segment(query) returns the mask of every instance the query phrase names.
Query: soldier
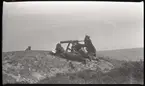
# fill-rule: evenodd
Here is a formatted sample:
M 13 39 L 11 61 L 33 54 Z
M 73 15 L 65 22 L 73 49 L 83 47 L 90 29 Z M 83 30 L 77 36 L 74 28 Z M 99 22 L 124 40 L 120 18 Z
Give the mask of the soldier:
M 60 53 L 64 52 L 64 50 L 60 43 L 59 42 L 56 46 L 56 50 L 55 48 L 56 52 L 56 53 Z
M 72 47 L 72 52 L 74 52 L 81 55 L 85 58 L 86 58 L 87 54 L 84 49 L 85 45 L 83 44 L 81 44 L 77 42 L 75 42 Z
M 90 40 L 90 36 L 86 35 L 84 40 L 87 52 L 88 52 L 88 56 L 91 57 L 89 58 L 96 57 L 96 50 L 93 44 L 92 43 L 91 38 Z
M 75 45 L 76 45 L 73 41 L 72 46 L 70 50 L 72 51 L 70 52 L 75 52 Z
M 73 43 L 72 47 L 72 51 L 74 51 L 79 52 L 83 47 L 84 49 L 84 45 L 77 42 Z
M 31 50 L 31 46 L 28 46 L 28 47 L 25 51 Z

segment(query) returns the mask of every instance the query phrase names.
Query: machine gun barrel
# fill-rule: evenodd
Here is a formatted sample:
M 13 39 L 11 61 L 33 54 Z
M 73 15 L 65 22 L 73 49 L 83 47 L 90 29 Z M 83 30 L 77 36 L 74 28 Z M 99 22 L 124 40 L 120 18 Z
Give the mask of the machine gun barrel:
M 68 40 L 66 41 L 60 41 L 60 43 L 67 43 L 80 42 L 84 42 L 84 40 Z

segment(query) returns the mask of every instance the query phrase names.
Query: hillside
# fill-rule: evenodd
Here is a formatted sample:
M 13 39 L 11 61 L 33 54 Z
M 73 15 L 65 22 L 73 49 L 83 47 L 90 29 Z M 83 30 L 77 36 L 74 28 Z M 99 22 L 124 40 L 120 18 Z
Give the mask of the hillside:
M 113 59 L 120 60 L 133 61 L 137 61 L 141 59 L 144 59 L 144 52 L 143 48 L 133 48 L 129 49 L 121 49 L 113 50 L 99 51 L 96 53 L 99 54 L 101 56 L 109 57 Z
M 86 83 L 84 84 L 90 83 L 94 83 L 98 84 L 107 83 L 107 84 L 112 83 L 143 83 L 143 77 L 141 77 L 143 73 L 143 68 L 142 63 L 143 65 L 144 61 L 139 63 L 136 68 L 140 68 L 138 69 L 142 71 L 138 74 L 142 74 L 140 75 L 136 75 L 140 77 L 136 79 L 137 78 L 132 79 L 135 81 L 127 82 L 125 81 L 131 79 L 127 77 L 130 75 L 121 75 L 119 70 L 123 67 L 121 70 L 125 70 L 125 72 L 123 71 L 123 74 L 130 74 L 130 70 L 129 72 L 128 69 L 124 69 L 123 65 L 123 64 L 127 65 L 124 63 L 130 64 L 130 63 L 130 62 L 118 60 L 111 57 L 111 55 L 113 55 L 117 57 L 117 55 L 119 56 L 120 54 L 113 53 L 116 51 L 109 52 L 109 53 L 105 51 L 101 51 L 98 53 L 103 54 L 107 56 L 99 57 L 101 59 L 99 62 L 93 61 L 94 62 L 89 62 L 85 65 L 78 62 L 71 61 L 71 64 L 64 59 L 58 57 L 52 56 L 48 53 L 51 51 L 30 50 L 32 51 L 21 51 L 5 52 L 4 51 L 2 60 L 3 68 L 3 84 L 10 83 L 37 83 L 46 84 L 55 83 L 53 84 L 62 83 L 69 83 L 73 84 L 78 83 Z M 126 52 L 139 52 L 134 50 L 130 51 L 132 49 L 129 49 L 125 51 Z M 136 57 L 138 55 L 140 56 L 141 53 L 137 54 L 136 53 Z M 103 79 L 98 79 L 98 77 L 100 77 Z M 131 63 L 132 64 L 134 65 L 136 63 Z M 125 53 L 124 55 L 129 55 Z M 122 52 L 124 52 L 124 51 L 122 49 Z M 133 70 L 135 69 L 130 69 Z M 139 73 L 134 73 L 137 74 Z M 111 77 L 112 79 L 109 78 Z M 112 81 L 115 80 L 117 81 Z M 108 53 L 108 57 L 107 55 Z

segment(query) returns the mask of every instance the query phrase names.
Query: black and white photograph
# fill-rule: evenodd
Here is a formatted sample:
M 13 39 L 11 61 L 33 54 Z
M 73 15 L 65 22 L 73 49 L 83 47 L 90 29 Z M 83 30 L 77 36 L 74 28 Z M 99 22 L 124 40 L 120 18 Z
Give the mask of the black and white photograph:
M 2 81 L 3 85 L 8 84 L 140 84 L 144 85 L 144 18 L 144 6 L 143 2 L 125 2 L 89 1 L 39 1 L 7 2 L 3 1 L 2 24 Z

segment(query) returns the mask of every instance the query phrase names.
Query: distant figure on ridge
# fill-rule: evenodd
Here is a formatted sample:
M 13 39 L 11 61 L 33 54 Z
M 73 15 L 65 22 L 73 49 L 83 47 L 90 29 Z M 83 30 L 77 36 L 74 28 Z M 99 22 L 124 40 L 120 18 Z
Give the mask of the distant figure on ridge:
M 31 46 L 27 46 L 29 47 L 24 51 L 28 51 L 31 50 Z

